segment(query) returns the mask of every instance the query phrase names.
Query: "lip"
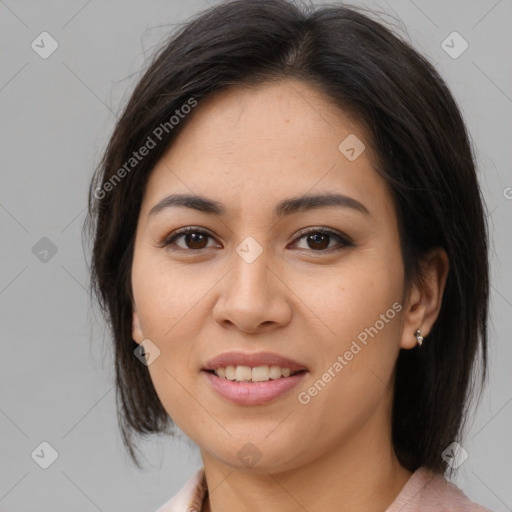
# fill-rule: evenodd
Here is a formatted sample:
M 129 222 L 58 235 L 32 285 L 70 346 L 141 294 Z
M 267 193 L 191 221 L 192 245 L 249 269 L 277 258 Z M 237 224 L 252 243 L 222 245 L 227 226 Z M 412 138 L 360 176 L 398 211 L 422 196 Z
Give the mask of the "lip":
M 308 373 L 307 371 L 302 372 L 291 376 L 263 382 L 243 382 L 231 381 L 204 370 L 200 371 L 207 379 L 212 388 L 222 397 L 240 405 L 261 405 L 272 401 L 283 395 L 299 384 Z
M 217 356 L 206 363 L 203 369 L 207 371 L 211 370 L 215 370 L 220 367 L 235 366 L 247 366 L 251 367 L 264 366 L 270 366 L 274 365 L 283 368 L 289 368 L 292 372 L 304 370 L 308 370 L 306 366 L 298 362 L 271 352 L 246 353 L 240 352 L 227 352 Z
M 207 379 L 209 384 L 220 396 L 237 404 L 244 405 L 261 405 L 272 401 L 283 395 L 299 384 L 308 373 L 308 367 L 292 359 L 270 352 L 247 353 L 235 351 L 221 354 L 207 362 L 201 372 Z M 247 366 L 251 367 L 264 366 L 278 366 L 282 368 L 288 368 L 293 372 L 301 372 L 290 376 L 262 382 L 242 382 L 232 381 L 216 375 L 210 371 L 226 366 Z

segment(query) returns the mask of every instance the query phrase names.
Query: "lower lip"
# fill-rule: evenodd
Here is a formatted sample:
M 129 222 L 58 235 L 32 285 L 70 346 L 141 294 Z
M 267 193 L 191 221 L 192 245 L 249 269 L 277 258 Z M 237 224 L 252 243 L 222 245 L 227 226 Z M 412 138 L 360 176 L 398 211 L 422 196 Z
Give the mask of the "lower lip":
M 235 403 L 243 405 L 258 405 L 267 403 L 286 393 L 299 384 L 308 372 L 305 371 L 289 377 L 282 377 L 278 379 L 261 382 L 242 382 L 232 381 L 219 377 L 213 373 L 203 370 L 210 384 L 217 393 L 223 397 Z

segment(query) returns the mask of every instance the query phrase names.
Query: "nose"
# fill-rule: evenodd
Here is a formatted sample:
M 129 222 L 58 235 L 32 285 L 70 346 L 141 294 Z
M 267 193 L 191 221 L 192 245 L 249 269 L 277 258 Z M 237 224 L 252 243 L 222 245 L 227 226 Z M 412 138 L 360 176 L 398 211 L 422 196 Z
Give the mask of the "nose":
M 256 260 L 249 263 L 237 254 L 234 255 L 234 264 L 232 269 L 220 283 L 218 299 L 213 309 L 213 316 L 216 322 L 226 328 L 236 328 L 246 333 L 266 332 L 286 325 L 291 320 L 291 303 L 289 299 L 292 293 L 283 280 L 282 274 L 267 258 L 264 251 Z

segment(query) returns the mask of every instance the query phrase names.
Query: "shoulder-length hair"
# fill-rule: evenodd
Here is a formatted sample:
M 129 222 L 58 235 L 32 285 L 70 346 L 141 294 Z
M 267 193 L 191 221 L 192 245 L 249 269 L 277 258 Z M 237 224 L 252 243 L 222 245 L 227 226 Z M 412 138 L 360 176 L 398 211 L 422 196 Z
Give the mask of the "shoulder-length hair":
M 487 370 L 488 260 L 488 229 L 484 201 L 477 179 L 474 154 L 460 110 L 442 78 L 431 64 L 403 39 L 359 8 L 330 5 L 303 8 L 285 0 L 234 0 L 207 9 L 179 28 L 153 57 L 123 110 L 90 185 L 86 224 L 93 246 L 90 273 L 91 295 L 95 295 L 110 326 L 114 343 L 118 416 L 123 441 L 137 467 L 133 434 L 171 433 L 173 423 L 158 398 L 147 369 L 133 354 L 137 346 L 131 335 L 132 307 L 131 268 L 137 220 L 148 175 L 186 123 L 187 105 L 191 106 L 217 91 L 241 84 L 254 85 L 271 80 L 296 77 L 322 90 L 332 102 L 347 111 L 366 128 L 375 159 L 374 168 L 390 186 L 398 219 L 406 285 L 422 282 L 420 259 L 431 248 L 444 247 L 451 264 L 438 317 L 423 347 L 400 351 L 397 361 L 392 414 L 392 442 L 400 463 L 411 471 L 423 465 L 439 473 L 449 469 L 441 453 L 452 442 L 461 438 L 478 372 L 484 382 Z M 143 158 L 134 159 L 134 153 L 144 146 L 152 148 Z M 483 364 L 477 373 L 477 361 Z

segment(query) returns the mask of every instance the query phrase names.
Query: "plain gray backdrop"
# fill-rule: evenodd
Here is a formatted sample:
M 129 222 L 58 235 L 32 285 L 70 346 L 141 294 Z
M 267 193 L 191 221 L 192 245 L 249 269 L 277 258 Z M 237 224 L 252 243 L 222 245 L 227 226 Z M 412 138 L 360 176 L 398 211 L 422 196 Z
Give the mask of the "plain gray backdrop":
M 0 222 L 2 230 L 0 280 L 0 302 L 2 347 L 0 401 L 0 510 L 12 512 L 152 511 L 173 496 L 202 462 L 197 448 L 183 438 L 158 437 L 142 444 L 148 469 L 137 471 L 124 452 L 117 427 L 111 351 L 98 315 L 89 312 L 86 265 L 81 237 L 89 181 L 107 142 L 123 100 L 129 95 L 147 58 L 174 26 L 214 1 L 145 0 L 137 2 L 87 0 L 59 1 L 0 0 L 0 83 L 1 155 Z M 511 168 L 512 100 L 512 0 L 443 1 L 383 0 L 356 4 L 381 9 L 402 21 L 407 39 L 437 67 L 459 102 L 476 148 L 482 189 L 490 212 L 492 283 L 490 326 L 490 379 L 463 446 L 469 455 L 454 481 L 469 497 L 495 511 L 512 511 L 512 407 L 510 321 L 512 314 L 512 174 Z M 46 470 L 40 466 L 53 457 L 57 457 Z

